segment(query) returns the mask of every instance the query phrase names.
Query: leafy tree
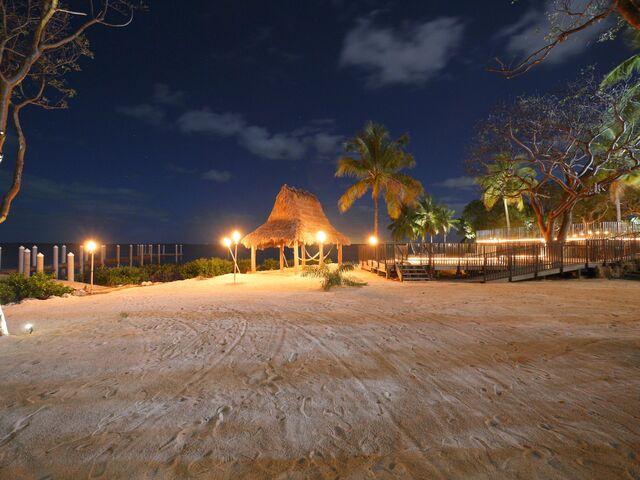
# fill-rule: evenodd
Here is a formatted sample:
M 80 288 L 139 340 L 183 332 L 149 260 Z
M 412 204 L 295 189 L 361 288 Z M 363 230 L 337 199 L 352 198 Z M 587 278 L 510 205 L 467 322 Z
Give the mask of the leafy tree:
M 20 191 L 27 143 L 21 120 L 22 109 L 29 106 L 37 106 L 48 110 L 66 108 L 68 99 L 75 95 L 75 91 L 67 84 L 66 77 L 68 73 L 79 70 L 78 62 L 82 56 L 91 57 L 92 53 L 85 32 L 94 25 L 125 26 L 131 22 L 134 10 L 140 7 L 129 0 L 101 0 L 87 1 L 84 10 L 72 10 L 58 0 L 0 0 L 0 162 L 4 159 L 9 119 L 18 140 L 18 146 L 15 158 L 12 183 L 2 197 L 0 205 L 0 224 L 7 219 L 12 202 Z
M 395 241 L 401 241 L 405 239 L 414 240 L 418 237 L 418 225 L 416 222 L 416 213 L 414 208 L 404 205 L 401 209 L 400 215 L 395 219 L 392 222 L 388 227 L 391 232 L 391 238 Z
M 495 162 L 486 165 L 487 172 L 477 180 L 483 191 L 482 199 L 484 204 L 487 209 L 491 209 L 498 201 L 502 201 L 504 208 L 507 229 L 511 229 L 509 213 L 509 205 L 515 206 L 521 212 L 524 208 L 524 194 L 528 184 L 535 184 L 535 178 L 536 172 L 531 168 L 526 166 L 522 166 L 520 162 L 514 160 L 503 154 L 498 154 L 495 159 Z
M 411 168 L 415 165 L 414 157 L 405 150 L 409 140 L 406 134 L 395 140 L 391 139 L 388 130 L 382 125 L 372 122 L 368 122 L 362 131 L 347 141 L 345 148 L 347 153 L 354 156 L 345 156 L 339 159 L 335 175 L 339 177 L 352 177 L 358 179 L 340 198 L 338 204 L 340 211 L 344 212 L 351 208 L 354 202 L 363 196 L 370 190 L 374 205 L 374 235 L 378 236 L 378 203 L 382 195 L 389 215 L 393 220 L 399 217 L 403 205 L 411 205 L 423 191 L 422 184 L 417 180 L 405 174 L 401 173 L 404 169 Z
M 612 199 L 615 205 L 616 213 L 616 220 L 619 224 L 622 220 L 622 209 L 621 207 L 622 199 L 630 189 L 640 189 L 640 171 L 620 177 L 617 181 L 612 182 L 610 190 Z
M 480 126 L 470 158 L 471 169 L 481 173 L 496 163 L 496 155 L 507 153 L 510 162 L 533 170 L 536 176 L 517 174 L 524 187 L 524 193 L 533 209 L 539 229 L 547 242 L 553 241 L 556 223 L 560 222 L 558 240 L 565 240 L 571 221 L 571 212 L 579 201 L 604 191 L 620 178 L 640 170 L 640 117 L 638 107 L 640 99 L 640 84 L 628 82 L 603 90 L 589 76 L 568 85 L 566 93 L 518 97 L 515 102 L 501 105 Z M 550 202 L 553 191 L 560 193 Z

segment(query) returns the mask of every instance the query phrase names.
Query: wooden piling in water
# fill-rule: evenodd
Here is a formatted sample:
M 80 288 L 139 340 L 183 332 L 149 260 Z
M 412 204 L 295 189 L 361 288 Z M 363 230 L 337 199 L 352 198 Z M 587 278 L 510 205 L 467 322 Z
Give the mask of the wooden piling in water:
M 24 246 L 20 246 L 18 250 L 18 273 L 23 273 L 24 271 L 24 256 L 25 248 Z
M 23 269 L 23 273 L 26 278 L 29 278 L 31 269 L 31 252 L 29 249 L 25 249 L 24 252 Z
M 59 249 L 57 245 L 53 245 L 53 262 L 54 278 L 57 279 L 59 278 Z
M 67 262 L 66 260 L 67 268 L 67 280 L 71 282 L 74 282 L 75 277 L 74 276 L 75 272 L 74 271 L 74 254 L 70 251 L 67 255 Z

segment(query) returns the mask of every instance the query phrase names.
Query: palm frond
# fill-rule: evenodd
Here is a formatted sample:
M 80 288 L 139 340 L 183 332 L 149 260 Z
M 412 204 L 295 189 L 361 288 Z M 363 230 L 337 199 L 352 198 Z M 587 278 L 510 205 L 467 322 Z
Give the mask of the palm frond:
M 358 199 L 365 195 L 368 190 L 371 186 L 367 179 L 362 179 L 357 182 L 348 188 L 338 201 L 338 207 L 341 212 L 345 212 L 350 209 L 354 202 Z

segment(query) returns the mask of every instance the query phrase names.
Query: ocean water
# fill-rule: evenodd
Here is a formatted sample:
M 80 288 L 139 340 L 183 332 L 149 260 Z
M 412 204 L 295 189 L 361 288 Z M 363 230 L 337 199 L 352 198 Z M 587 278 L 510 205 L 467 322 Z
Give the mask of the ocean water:
M 52 265 L 53 249 L 54 245 L 59 246 L 58 253 L 62 256 L 62 245 L 66 245 L 67 253 L 71 252 L 75 254 L 77 266 L 80 244 L 59 244 L 43 243 L 39 244 L 27 243 L 0 243 L 1 252 L 0 269 L 5 270 L 17 270 L 19 246 L 23 246 L 31 251 L 35 244 L 38 248 L 38 253 L 43 253 L 45 260 L 45 265 Z M 231 258 L 227 249 L 221 245 L 213 244 L 182 244 L 183 258 L 178 257 L 178 262 L 182 263 L 201 258 L 217 257 L 222 258 Z M 175 244 L 161 244 L 165 254 L 162 258 L 162 263 L 175 263 Z M 256 252 L 258 265 L 268 258 L 278 259 L 278 249 L 273 248 Z M 343 261 L 348 262 L 357 260 L 357 245 L 343 246 Z M 121 244 L 121 264 L 128 265 L 129 261 L 129 244 Z M 106 249 L 106 259 L 112 259 L 116 258 L 116 244 L 107 244 Z M 238 259 L 250 259 L 250 250 L 238 245 Z M 329 256 L 333 261 L 337 261 L 337 249 L 325 246 L 325 255 L 329 251 Z M 293 263 L 293 253 L 291 249 L 285 249 L 286 255 L 290 265 Z M 158 244 L 154 244 L 153 253 L 155 263 L 157 263 Z M 314 255 L 317 251 L 317 247 L 308 247 L 309 254 Z M 95 255 L 95 262 L 99 265 L 100 251 L 98 248 Z M 137 256 L 137 246 L 133 244 L 133 256 Z M 149 263 L 147 257 L 144 263 Z

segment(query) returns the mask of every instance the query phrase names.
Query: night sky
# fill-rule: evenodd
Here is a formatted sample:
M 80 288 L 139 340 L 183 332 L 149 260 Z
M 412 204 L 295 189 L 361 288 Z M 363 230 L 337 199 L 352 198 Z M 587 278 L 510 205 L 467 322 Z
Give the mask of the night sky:
M 347 214 L 339 214 L 336 203 L 350 179 L 335 179 L 333 174 L 344 138 L 354 134 L 369 119 L 385 124 L 394 136 L 409 132 L 417 167 L 410 173 L 422 181 L 428 193 L 458 210 L 476 194 L 462 167 L 475 123 L 485 117 L 494 103 L 523 93 L 553 90 L 591 64 L 603 73 L 631 54 L 620 42 L 596 43 L 597 28 L 553 53 L 548 62 L 524 76 L 510 81 L 487 71 L 496 56 L 512 61 L 538 45 L 547 25 L 541 2 L 500 0 L 456 2 L 333 0 L 156 1 L 126 29 L 93 28 L 89 33 L 96 59 L 82 59 L 82 70 L 69 78 L 78 93 L 65 111 L 26 110 L 22 121 L 29 141 L 23 186 L 7 222 L 0 226 L 0 241 L 49 242 L 75 241 L 94 235 L 106 242 L 162 242 L 203 243 L 216 241 L 233 226 L 247 232 L 265 221 L 282 183 L 310 190 L 319 197 L 330 220 L 356 242 L 364 240 L 372 228 L 371 198 L 362 198 Z M 10 154 L 0 168 L 0 183 L 6 185 L 11 165 Z

